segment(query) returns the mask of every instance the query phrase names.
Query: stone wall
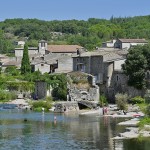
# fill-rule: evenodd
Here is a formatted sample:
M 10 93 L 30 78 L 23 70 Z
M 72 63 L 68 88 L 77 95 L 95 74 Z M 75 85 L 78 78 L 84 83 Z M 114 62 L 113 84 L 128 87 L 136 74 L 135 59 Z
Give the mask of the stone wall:
M 109 100 L 111 102 L 115 102 L 115 95 L 118 93 L 124 93 L 128 94 L 129 97 L 134 97 L 138 95 L 140 96 L 144 96 L 145 92 L 144 90 L 140 90 L 136 89 L 133 87 L 127 85 L 128 79 L 128 78 L 123 72 L 119 71 L 114 71 L 114 72 L 111 78 L 111 82 L 110 86 L 106 88 L 106 87 L 104 88 L 103 86 L 103 91 Z
M 44 99 L 46 97 L 47 93 L 47 86 L 46 82 L 38 81 L 35 83 L 35 87 L 34 98 L 37 99 Z
M 74 111 L 78 111 L 79 110 L 78 103 L 76 102 L 58 102 L 53 106 L 55 107 L 54 112 L 65 112 Z
M 97 102 L 99 101 L 99 87 L 96 85 L 92 83 L 95 83 L 91 80 L 93 80 L 93 76 L 80 72 L 76 72 L 68 74 L 68 78 L 70 82 L 68 82 L 68 94 L 67 98 L 68 96 L 68 101 L 81 101 L 81 100 Z M 73 75 L 77 74 L 76 75 L 76 76 Z

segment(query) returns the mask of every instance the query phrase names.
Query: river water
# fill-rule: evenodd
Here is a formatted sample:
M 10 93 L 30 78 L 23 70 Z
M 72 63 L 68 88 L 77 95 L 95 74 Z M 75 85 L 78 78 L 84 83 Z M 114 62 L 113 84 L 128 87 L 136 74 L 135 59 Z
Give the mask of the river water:
M 118 126 L 117 123 L 123 121 L 124 119 L 105 117 L 99 115 L 81 116 L 74 114 L 62 114 L 44 113 L 40 113 L 29 111 L 24 111 L 15 109 L 11 110 L 11 109 L 6 110 L 0 109 L 0 150 L 149 150 L 150 142 L 146 140 L 145 141 L 131 140 L 112 140 L 111 138 L 118 134 L 119 132 L 123 132 L 125 128 L 122 126 Z M 56 120 L 53 119 L 56 115 Z

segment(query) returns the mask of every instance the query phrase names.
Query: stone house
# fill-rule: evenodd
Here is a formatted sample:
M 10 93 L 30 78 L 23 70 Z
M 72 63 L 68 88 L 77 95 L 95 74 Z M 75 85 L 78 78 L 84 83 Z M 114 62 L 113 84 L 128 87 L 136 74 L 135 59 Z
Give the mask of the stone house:
M 29 55 L 32 69 L 32 71 L 36 71 L 39 70 L 43 73 L 47 72 L 48 73 L 54 73 L 52 72 L 61 73 L 65 73 L 69 72 L 73 70 L 73 66 L 72 55 L 77 54 L 82 48 L 82 51 L 84 51 L 83 47 L 76 45 L 48 45 L 46 41 L 42 40 L 40 41 L 39 42 L 39 46 L 37 47 L 29 47 L 28 50 Z M 21 61 L 23 54 L 23 48 L 17 48 L 16 47 L 15 52 L 16 61 L 21 62 Z
M 25 43 L 25 41 L 16 41 L 15 44 L 16 45 L 23 47 L 24 47 Z
M 86 52 L 79 55 L 73 57 L 73 71 L 80 71 L 93 75 L 95 78 L 95 82 L 98 83 L 102 83 L 107 80 L 108 82 L 111 75 L 114 70 L 118 70 L 121 69 L 121 64 L 123 64 L 125 60 L 125 57 L 122 53 L 121 55 L 121 51 L 96 51 L 92 52 Z
M 44 54 L 45 56 L 45 51 L 47 48 L 47 42 L 43 40 L 39 41 L 39 46 L 37 47 L 29 47 L 28 50 L 29 57 L 31 55 L 35 55 L 39 53 L 40 54 Z M 23 56 L 23 52 L 24 48 L 23 47 L 21 48 L 15 48 L 15 57 L 22 57 Z
M 73 57 L 73 70 L 76 71 L 80 71 L 93 75 L 95 78 L 95 83 L 100 86 L 100 91 L 101 93 L 105 93 L 108 97 L 108 98 L 113 97 L 110 95 L 115 95 L 111 92 L 108 92 L 110 87 L 112 86 L 112 77 L 114 76 L 114 72 L 120 70 L 121 70 L 121 66 L 124 62 L 126 59 L 125 55 L 126 57 L 125 51 L 119 50 L 121 51 L 116 50 L 118 51 L 113 50 L 115 51 L 104 51 L 86 52 L 81 54 Z M 125 83 L 127 81 L 126 79 Z
M 148 43 L 149 42 L 144 39 L 119 39 L 115 42 L 114 46 L 115 48 L 124 49 L 128 49 L 133 46 L 138 45 L 143 45 Z
M 40 42 L 39 40 L 39 44 L 38 47 L 29 47 L 28 50 L 29 55 L 41 54 L 44 55 L 51 53 L 64 54 L 69 55 L 73 55 L 71 54 L 78 53 L 76 52 L 80 49 L 83 49 L 83 47 L 76 45 L 48 45 L 46 41 L 45 40 L 41 40 Z M 23 47 L 21 48 L 15 48 L 15 57 L 21 57 L 23 56 L 23 52 L 24 48 Z
M 114 48 L 123 49 L 127 49 L 127 50 L 131 47 L 137 45 L 143 45 L 148 43 L 149 42 L 144 39 L 118 39 L 114 40 L 114 39 L 111 41 L 103 42 L 102 45 L 103 48 Z
M 104 42 L 102 43 L 102 47 L 105 48 L 114 48 L 114 45 L 116 41 L 114 38 L 113 40 Z
M 52 63 L 50 63 L 43 61 L 40 62 L 35 62 L 31 63 L 31 68 L 32 72 L 36 71 L 40 71 L 42 74 L 47 73 L 52 73 L 56 71 L 54 71 L 55 69 L 53 66 L 55 65 Z M 57 67 L 57 62 L 55 62 L 55 63 Z

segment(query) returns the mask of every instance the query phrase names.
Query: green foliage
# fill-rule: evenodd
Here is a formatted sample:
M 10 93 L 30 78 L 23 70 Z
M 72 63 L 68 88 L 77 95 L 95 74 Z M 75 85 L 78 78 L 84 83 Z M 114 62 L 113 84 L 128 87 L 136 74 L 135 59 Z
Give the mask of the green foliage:
M 16 99 L 17 97 L 16 93 L 12 92 L 4 91 L 5 90 L 0 90 L 0 101 L 7 101 Z
M 34 89 L 34 83 L 33 82 L 19 81 L 8 81 L 10 82 L 6 82 L 6 85 L 7 89 L 15 91 L 15 90 L 18 91 L 25 91 L 23 92 L 33 91 Z
M 0 29 L 0 53 L 3 54 L 1 53 L 5 54 L 10 53 L 13 49 L 14 51 L 14 47 L 11 40 L 6 37 L 5 38 L 5 34 L 4 31 Z
M 81 45 L 89 50 L 93 50 L 97 46 L 101 46 L 102 42 L 107 40 L 111 40 L 113 38 L 143 38 L 150 39 L 150 16 L 140 16 L 138 17 L 127 17 L 123 18 L 119 17 L 117 18 L 113 17 L 109 20 L 104 19 L 90 18 L 86 21 L 82 20 L 64 20 L 60 21 L 56 20 L 50 21 L 44 21 L 36 19 L 7 19 L 0 23 L 0 49 L 3 53 L 7 53 L 14 49 L 12 47 L 12 41 L 21 40 L 25 40 L 26 37 L 28 37 L 28 42 L 29 46 L 37 46 L 38 40 L 41 39 L 47 40 L 50 43 L 55 43 L 60 44 L 64 43 L 75 44 Z
M 140 104 L 145 102 L 145 99 L 140 96 L 136 96 L 136 97 L 130 99 L 129 102 L 129 103 L 134 104 Z
M 141 112 L 142 111 L 144 113 L 146 113 L 146 110 L 147 104 L 143 103 L 139 103 L 141 104 L 137 104 L 135 105 L 139 106 Z
M 19 69 L 18 71 L 16 66 L 9 66 L 5 69 L 5 73 L 9 74 L 13 76 L 15 76 L 19 75 L 20 71 L 19 73 Z
M 44 101 L 45 100 L 42 100 L 38 101 L 34 101 L 32 104 L 33 110 L 38 111 L 42 111 L 42 108 L 45 108 L 45 111 L 49 111 L 49 110 L 52 106 L 52 102 L 48 100 Z
M 21 63 L 21 74 L 26 74 L 31 72 L 31 68 L 29 59 L 28 50 L 28 46 L 26 43 L 24 46 L 23 57 Z
M 108 103 L 107 99 L 105 95 L 101 95 L 100 98 L 99 102 L 101 107 L 106 106 L 104 105 L 108 105 Z
M 121 110 L 126 110 L 127 108 L 127 103 L 128 95 L 126 94 L 117 93 L 115 96 L 116 103 L 118 108 Z
M 51 77 L 56 80 L 53 80 L 53 89 L 52 93 L 53 97 L 54 97 L 58 100 L 67 100 L 67 79 L 65 74 L 61 74 L 52 76 Z
M 47 102 L 53 102 L 53 98 L 49 96 L 47 96 L 46 99 Z
M 145 73 L 149 68 L 149 62 L 150 56 L 149 58 L 150 54 L 149 56 L 150 50 L 150 45 L 138 46 L 140 45 L 136 46 L 135 46 L 129 49 L 129 54 L 128 52 L 127 58 L 125 62 L 126 63 L 122 65 L 122 68 L 125 74 L 129 77 L 128 84 L 131 86 L 133 86 L 138 89 L 141 89 L 146 87 Z
M 142 118 L 138 124 L 139 127 L 142 128 L 145 126 L 143 125 L 150 125 L 150 118 L 148 117 L 144 117 L 143 120 Z

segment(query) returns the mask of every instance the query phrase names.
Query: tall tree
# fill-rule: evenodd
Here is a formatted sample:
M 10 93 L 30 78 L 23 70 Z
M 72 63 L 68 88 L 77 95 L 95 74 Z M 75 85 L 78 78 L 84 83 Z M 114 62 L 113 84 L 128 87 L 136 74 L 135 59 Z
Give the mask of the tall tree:
M 148 46 L 136 46 L 129 49 L 129 54 L 128 52 L 127 58 L 125 62 L 126 63 L 122 65 L 123 70 L 125 74 L 129 77 L 128 83 L 130 86 L 134 86 L 135 88 L 140 89 L 144 88 L 146 86 L 145 77 L 145 73 L 148 69 L 148 62 L 146 56 L 145 57 L 144 53 L 143 49 L 147 47 Z M 145 53 L 146 55 L 148 52 L 147 50 L 147 53 Z
M 31 68 L 29 59 L 28 50 L 28 46 L 26 43 L 24 46 L 23 56 L 21 64 L 21 74 L 31 73 L 29 72 L 31 72 Z

